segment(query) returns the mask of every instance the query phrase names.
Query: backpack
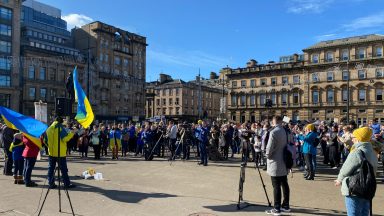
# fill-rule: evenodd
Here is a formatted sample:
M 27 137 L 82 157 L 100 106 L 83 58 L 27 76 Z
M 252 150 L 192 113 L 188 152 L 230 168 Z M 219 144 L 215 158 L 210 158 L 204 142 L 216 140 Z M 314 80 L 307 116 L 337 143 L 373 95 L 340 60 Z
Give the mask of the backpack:
M 350 195 L 351 194 L 352 195 L 370 200 L 372 200 L 375 195 L 376 189 L 376 180 L 374 171 L 373 167 L 366 158 L 364 152 L 360 150 L 362 162 L 360 166 L 360 171 L 350 177 L 349 178 L 349 185 L 348 183 Z
M 287 143 L 284 148 L 283 155 L 284 162 L 286 166 L 286 167 L 288 170 L 292 169 L 294 163 L 293 156 L 292 152 L 289 149 L 288 144 L 289 146 L 288 139 L 288 133 L 286 132 L 287 139 Z

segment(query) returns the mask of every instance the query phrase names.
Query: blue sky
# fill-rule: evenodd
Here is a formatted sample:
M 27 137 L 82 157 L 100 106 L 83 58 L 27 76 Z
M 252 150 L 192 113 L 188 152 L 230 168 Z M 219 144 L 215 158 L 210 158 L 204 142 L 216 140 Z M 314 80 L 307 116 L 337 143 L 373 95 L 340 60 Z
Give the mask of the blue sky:
M 98 20 L 147 37 L 147 81 L 157 80 L 159 73 L 163 72 L 184 80 L 194 79 L 200 68 L 202 76 L 207 77 L 211 71 L 219 72 L 222 67 L 228 66 L 233 68 L 244 67 L 249 59 L 254 59 L 261 63 L 265 63 L 271 60 L 278 61 L 279 56 L 301 53 L 302 49 L 319 41 L 364 34 L 384 34 L 384 0 L 378 0 L 211 0 L 112 0 L 108 1 L 94 0 L 39 0 L 42 2 L 60 8 L 64 19 L 68 22 L 69 27 L 79 25 Z

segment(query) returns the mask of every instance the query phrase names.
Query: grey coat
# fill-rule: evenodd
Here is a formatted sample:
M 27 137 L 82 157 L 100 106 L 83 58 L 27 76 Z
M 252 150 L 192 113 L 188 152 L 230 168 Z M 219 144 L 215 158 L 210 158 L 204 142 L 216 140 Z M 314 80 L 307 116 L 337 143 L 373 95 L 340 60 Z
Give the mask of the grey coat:
M 267 165 L 267 173 L 271 176 L 275 177 L 280 176 L 284 176 L 288 175 L 288 171 L 285 164 L 284 159 L 283 152 L 284 154 L 284 148 L 287 144 L 287 134 L 285 130 L 281 125 L 277 125 L 270 133 L 269 138 L 266 149 Z

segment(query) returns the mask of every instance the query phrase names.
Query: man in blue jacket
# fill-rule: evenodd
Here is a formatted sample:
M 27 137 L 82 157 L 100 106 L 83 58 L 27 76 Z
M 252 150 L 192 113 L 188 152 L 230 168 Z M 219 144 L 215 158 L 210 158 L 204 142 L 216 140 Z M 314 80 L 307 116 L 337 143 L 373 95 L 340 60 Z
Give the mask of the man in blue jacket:
M 207 166 L 208 162 L 207 150 L 206 149 L 208 142 L 208 137 L 209 131 L 208 129 L 205 121 L 199 120 L 198 123 L 199 125 L 195 132 L 196 137 L 199 143 L 200 155 L 200 162 L 198 163 L 199 165 L 204 164 L 202 165 Z

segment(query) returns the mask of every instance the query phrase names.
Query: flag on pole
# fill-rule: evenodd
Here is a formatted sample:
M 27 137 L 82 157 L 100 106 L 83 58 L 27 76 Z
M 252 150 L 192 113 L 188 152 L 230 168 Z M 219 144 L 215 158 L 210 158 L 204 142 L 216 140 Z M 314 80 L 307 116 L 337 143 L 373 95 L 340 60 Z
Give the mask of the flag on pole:
M 75 67 L 73 74 L 73 79 L 75 95 L 75 100 L 78 102 L 77 111 L 75 118 L 84 128 L 88 128 L 90 126 L 94 119 L 94 115 L 89 101 L 79 83 L 77 77 L 77 67 Z
M 48 127 L 47 125 L 33 118 L 26 116 L 14 111 L 1 106 L 0 107 L 0 113 L 5 123 L 8 127 L 13 129 L 18 130 L 23 133 L 24 136 L 35 144 L 40 148 L 42 148 L 42 144 L 40 138 L 41 135 L 45 132 Z

